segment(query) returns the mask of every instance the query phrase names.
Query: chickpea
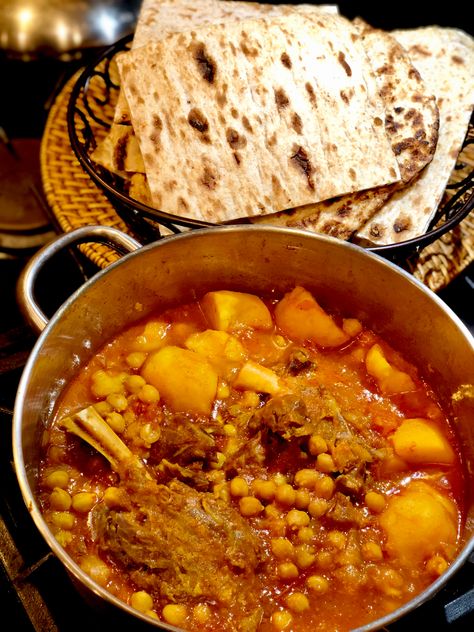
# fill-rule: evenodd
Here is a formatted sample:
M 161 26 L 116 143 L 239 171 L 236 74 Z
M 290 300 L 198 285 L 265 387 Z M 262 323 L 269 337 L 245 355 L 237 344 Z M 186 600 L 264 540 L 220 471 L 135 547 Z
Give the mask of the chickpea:
M 294 478 L 295 485 L 299 487 L 303 487 L 311 489 L 313 488 L 316 482 L 321 476 L 319 472 L 313 469 L 306 468 L 297 471 Z
M 308 597 L 300 592 L 296 592 L 287 596 L 286 601 L 288 608 L 294 612 L 300 613 L 310 608 Z
M 374 513 L 381 513 L 385 507 L 386 503 L 384 496 L 381 494 L 373 491 L 369 491 L 365 496 L 365 502 L 370 511 Z
M 70 477 L 68 471 L 58 469 L 48 474 L 44 481 L 46 486 L 52 489 L 56 488 L 65 489 L 68 485 Z
M 230 494 L 235 497 L 241 497 L 248 496 L 249 492 L 249 487 L 245 479 L 241 477 L 237 476 L 230 481 Z
M 80 513 L 88 513 L 93 507 L 97 500 L 96 495 L 91 492 L 78 492 L 73 496 L 72 501 L 72 508 L 76 511 Z
M 114 393 L 118 394 L 123 392 L 123 384 L 127 376 L 127 373 L 120 373 L 116 375 L 112 375 L 103 370 L 98 370 L 92 375 L 91 382 L 91 390 L 94 396 L 98 398 L 104 398 Z
M 311 500 L 310 494 L 307 489 L 296 489 L 295 505 L 297 509 L 307 509 L 308 506 Z
M 305 543 L 310 543 L 314 536 L 313 528 L 309 527 L 301 527 L 298 531 L 297 536 L 299 541 Z
M 284 484 L 287 483 L 287 477 L 283 474 L 279 472 L 273 476 L 273 479 L 276 485 L 279 486 Z
M 160 394 L 157 388 L 150 384 L 145 384 L 138 392 L 137 396 L 139 400 L 145 403 L 151 404 L 152 403 L 156 403 L 160 401 Z
M 113 411 L 105 416 L 105 420 L 115 433 L 123 433 L 125 429 L 125 421 L 123 417 L 120 413 Z
M 318 567 L 324 570 L 328 570 L 334 567 L 334 563 L 332 554 L 328 551 L 321 550 L 316 553 L 315 562 Z
M 310 575 L 306 581 L 306 585 L 313 591 L 318 594 L 324 594 L 329 588 L 329 582 L 324 576 L 320 575 Z
M 267 480 L 255 479 L 253 482 L 252 487 L 255 494 L 258 498 L 269 501 L 273 500 L 277 488 L 275 482 L 271 480 Z
M 50 507 L 55 510 L 60 511 L 66 511 L 70 509 L 71 505 L 71 497 L 69 493 L 63 489 L 55 487 L 50 495 Z
M 193 617 L 196 622 L 202 625 L 209 621 L 212 615 L 211 608 L 210 610 L 209 604 L 201 603 L 196 605 L 193 609 Z
M 94 407 L 98 414 L 102 416 L 106 416 L 107 414 L 112 412 L 113 408 L 112 407 L 107 401 L 103 400 L 94 404 Z
M 292 562 L 283 562 L 278 565 L 278 574 L 280 578 L 285 579 L 293 579 L 299 576 L 299 572 L 297 566 Z
M 94 581 L 103 586 L 107 583 L 110 577 L 110 570 L 106 564 L 101 559 L 95 555 L 87 555 L 81 560 L 80 565 L 81 569 L 91 577 Z
M 139 369 L 143 364 L 146 358 L 146 354 L 142 352 L 132 352 L 126 357 L 126 361 L 129 366 L 134 369 Z
M 74 526 L 75 522 L 75 517 L 70 513 L 66 511 L 53 511 L 50 515 L 52 524 L 57 527 L 61 529 L 67 530 L 71 530 Z
M 398 572 L 393 569 L 386 569 L 382 575 L 381 580 L 378 584 L 378 588 L 387 596 L 393 598 L 398 598 L 402 593 L 402 589 L 404 582 L 402 576 Z
M 60 464 L 64 462 L 65 456 L 65 449 L 61 447 L 52 445 L 48 449 L 48 458 L 51 463 L 55 463 Z
M 121 489 L 113 486 L 109 486 L 105 491 L 103 495 L 103 500 L 105 504 L 108 508 L 120 507 L 123 503 L 122 494 Z
M 290 612 L 284 609 L 285 610 L 276 611 L 272 614 L 271 618 L 271 622 L 274 628 L 279 631 L 284 630 L 290 626 L 292 622 L 293 618 Z
M 292 543 L 287 538 L 282 537 L 274 538 L 270 541 L 270 546 L 275 557 L 282 559 L 287 558 L 291 559 L 294 554 L 294 547 Z
M 316 558 L 314 548 L 306 544 L 295 546 L 295 558 L 297 566 L 301 569 L 305 569 L 310 567 L 314 562 Z
M 345 333 L 351 337 L 357 336 L 362 330 L 362 325 L 358 319 L 352 318 L 346 318 L 348 319 L 343 319 L 343 323 L 342 328 Z
M 328 544 L 333 547 L 339 550 L 344 549 L 346 542 L 346 535 L 340 531 L 332 530 L 327 535 L 326 539 Z
M 146 383 L 145 379 L 139 375 L 131 375 L 125 379 L 125 385 L 130 393 L 138 393 L 141 389 Z
M 226 483 L 224 482 L 218 482 L 220 483 L 216 483 L 213 487 L 213 490 L 214 496 L 223 500 L 228 503 L 230 500 L 230 493 Z
M 322 453 L 317 456 L 316 463 L 316 468 L 320 471 L 325 473 L 329 473 L 337 470 L 333 459 L 331 455 L 326 453 Z
M 326 440 L 319 435 L 315 434 L 310 436 L 308 443 L 308 447 L 310 454 L 316 456 L 327 451 L 328 448 Z
M 158 441 L 161 435 L 161 431 L 159 427 L 156 426 L 151 423 L 145 423 L 140 429 L 139 433 L 140 437 L 146 444 L 150 445 Z
M 312 500 L 308 506 L 308 511 L 311 516 L 316 518 L 320 517 L 325 514 L 329 507 L 329 504 L 327 500 L 320 498 L 318 499 Z
M 375 542 L 370 541 L 362 544 L 361 549 L 361 553 L 364 560 L 369 561 L 379 561 L 383 559 L 383 553 L 381 548 L 379 544 Z
M 127 399 L 124 394 L 118 393 L 112 393 L 107 396 L 106 401 L 110 404 L 115 411 L 120 412 L 125 411 L 128 405 Z
M 55 537 L 59 544 L 64 548 L 65 548 L 72 542 L 74 538 L 73 534 L 69 531 L 59 530 L 55 535 Z
M 261 513 L 264 508 L 260 501 L 256 497 L 246 496 L 240 499 L 239 504 L 240 511 L 243 516 L 250 517 L 255 516 Z
M 142 590 L 132 593 L 130 600 L 130 605 L 137 610 L 144 613 L 153 609 L 153 598 L 147 591 Z
M 264 509 L 266 517 L 271 518 L 278 519 L 281 517 L 282 513 L 281 513 L 280 509 L 273 504 L 267 504 Z
M 328 500 L 332 498 L 335 490 L 335 482 L 330 476 L 324 475 L 316 482 L 314 487 L 316 494 L 320 497 Z
M 187 607 L 183 604 L 167 604 L 162 611 L 163 617 L 167 623 L 177 626 L 181 626 L 186 623 L 187 615 Z
M 448 565 L 446 559 L 439 555 L 435 555 L 429 559 L 426 564 L 426 568 L 427 572 L 434 576 L 439 576 L 447 569 Z
M 232 424 L 226 423 L 228 424 L 224 424 L 223 429 L 225 435 L 229 437 L 232 437 L 236 436 L 237 432 L 236 426 Z
M 292 506 L 295 502 L 296 495 L 295 491 L 291 485 L 287 483 L 285 483 L 279 486 L 278 486 L 275 492 L 275 497 L 276 501 L 283 505 L 288 506 Z
M 241 404 L 246 407 L 253 408 L 257 408 L 260 404 L 260 399 L 258 394 L 252 391 L 245 391 L 242 396 L 241 400 Z
M 308 526 L 310 519 L 309 515 L 305 512 L 297 509 L 291 509 L 286 516 L 286 521 L 290 528 L 297 528 L 301 527 Z
M 144 613 L 148 616 L 154 619 L 156 619 L 158 620 L 159 618 L 157 614 L 154 610 L 148 610 Z

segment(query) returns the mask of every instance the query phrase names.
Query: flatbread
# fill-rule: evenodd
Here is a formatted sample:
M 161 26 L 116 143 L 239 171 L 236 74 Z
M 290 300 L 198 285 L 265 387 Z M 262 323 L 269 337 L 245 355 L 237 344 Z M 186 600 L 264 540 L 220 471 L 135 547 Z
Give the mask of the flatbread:
M 389 33 L 374 29 L 359 20 L 356 24 L 371 65 L 375 73 L 379 91 L 385 105 L 385 129 L 398 163 L 401 176 L 400 181 L 394 184 L 358 192 L 283 213 L 276 217 L 255 218 L 251 221 L 299 227 L 345 239 L 351 238 L 355 231 L 365 224 L 390 198 L 396 190 L 407 185 L 433 158 L 438 138 L 439 114 L 434 95 L 427 87 L 412 63 L 407 51 Z
M 146 45 L 150 42 L 159 40 L 171 33 L 179 33 L 204 24 L 232 22 L 241 19 L 263 16 L 269 17 L 290 14 L 296 11 L 304 13 L 338 13 L 337 5 L 277 5 L 248 2 L 212 0 L 143 0 L 138 18 L 131 49 L 136 49 Z M 130 113 L 123 90 L 119 94 L 113 122 L 130 124 Z
M 322 15 L 313 20 L 306 15 L 293 14 L 283 17 L 210 25 L 188 32 L 172 35 L 122 56 L 117 62 L 144 162 L 154 206 L 164 211 L 207 221 L 220 222 L 255 214 L 265 214 L 400 180 L 400 173 L 384 129 L 384 107 L 364 50 L 350 23 L 337 15 Z
M 111 128 L 103 140 L 91 154 L 91 158 L 98 164 L 101 165 L 110 171 L 122 177 L 126 178 L 128 173 L 145 173 L 145 169 L 138 142 L 134 134 L 133 128 L 129 125 L 124 125 L 112 124 Z
M 171 33 L 182 32 L 203 24 L 230 22 L 260 15 L 264 16 L 285 15 L 296 12 L 312 14 L 327 13 L 338 14 L 337 5 L 276 5 L 247 2 L 211 0 L 143 0 L 132 44 L 132 50 L 145 45 L 149 42 L 159 40 Z M 130 179 L 130 173 L 141 173 L 145 174 L 145 170 L 131 123 L 129 110 L 124 91 L 120 89 L 114 116 L 114 121 L 109 132 L 90 156 L 98 164 L 127 181 Z
M 131 175 L 129 185 L 128 195 L 132 198 L 146 205 L 151 206 L 152 204 L 151 197 L 145 174 L 140 173 L 136 173 Z
M 440 202 L 462 146 L 474 105 L 474 39 L 462 31 L 434 26 L 419 29 L 394 31 L 393 35 L 407 49 L 414 64 L 428 86 L 436 96 L 440 114 L 439 138 L 434 157 L 416 182 L 409 187 L 396 193 L 387 203 L 357 234 L 357 239 L 374 244 L 386 244 L 408 240 L 426 232 Z

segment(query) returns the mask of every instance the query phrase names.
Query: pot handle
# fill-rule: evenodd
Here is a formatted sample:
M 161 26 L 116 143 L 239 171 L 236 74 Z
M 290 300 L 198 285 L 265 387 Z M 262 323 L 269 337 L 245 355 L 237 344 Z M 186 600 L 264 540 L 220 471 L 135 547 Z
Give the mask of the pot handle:
M 60 236 L 37 251 L 27 263 L 18 280 L 17 287 L 17 300 L 22 311 L 31 326 L 39 333 L 47 326 L 48 319 L 38 305 L 34 297 L 34 288 L 38 274 L 48 260 L 63 249 L 71 245 L 85 243 L 96 242 L 106 244 L 121 254 L 133 252 L 141 247 L 140 243 L 116 228 L 104 226 L 85 226 Z

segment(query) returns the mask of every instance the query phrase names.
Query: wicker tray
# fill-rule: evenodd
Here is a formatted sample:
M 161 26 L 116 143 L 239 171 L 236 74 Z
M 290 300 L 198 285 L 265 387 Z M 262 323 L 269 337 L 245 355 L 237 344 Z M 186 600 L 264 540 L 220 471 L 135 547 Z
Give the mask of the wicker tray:
M 68 232 L 76 228 L 96 224 L 112 226 L 130 234 L 131 230 L 120 217 L 106 196 L 83 170 L 71 148 L 67 126 L 67 108 L 72 89 L 80 72 L 69 80 L 58 96 L 49 113 L 41 145 L 41 175 L 47 200 L 62 230 Z M 468 216 L 450 232 L 444 235 L 434 243 L 428 246 L 414 259 L 407 262 L 406 267 L 418 278 L 436 292 L 444 287 L 474 260 L 474 218 Z M 117 259 L 118 255 L 104 245 L 96 244 L 82 244 L 79 249 L 97 266 L 103 268 Z M 474 152 L 470 151 L 467 162 L 474 167 Z

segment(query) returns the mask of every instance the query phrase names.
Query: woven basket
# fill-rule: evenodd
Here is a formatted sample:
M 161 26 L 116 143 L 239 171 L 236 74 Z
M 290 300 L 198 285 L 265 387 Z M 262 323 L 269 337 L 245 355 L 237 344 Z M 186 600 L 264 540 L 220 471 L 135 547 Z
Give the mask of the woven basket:
M 71 148 L 67 127 L 67 108 L 72 89 L 80 73 L 76 73 L 67 83 L 58 96 L 49 114 L 42 141 L 40 158 L 42 179 L 47 200 L 64 233 L 83 226 L 96 224 L 116 227 L 124 232 L 131 234 L 129 227 L 123 222 L 108 199 L 83 170 Z M 474 260 L 474 219 L 469 215 L 465 220 L 434 243 L 424 249 L 415 261 L 410 261 L 407 267 L 414 275 L 434 291 L 442 289 Z M 103 244 L 81 244 L 80 249 L 97 267 L 104 268 L 119 257 L 116 253 Z M 467 162 L 474 167 L 474 151 L 467 157 Z

